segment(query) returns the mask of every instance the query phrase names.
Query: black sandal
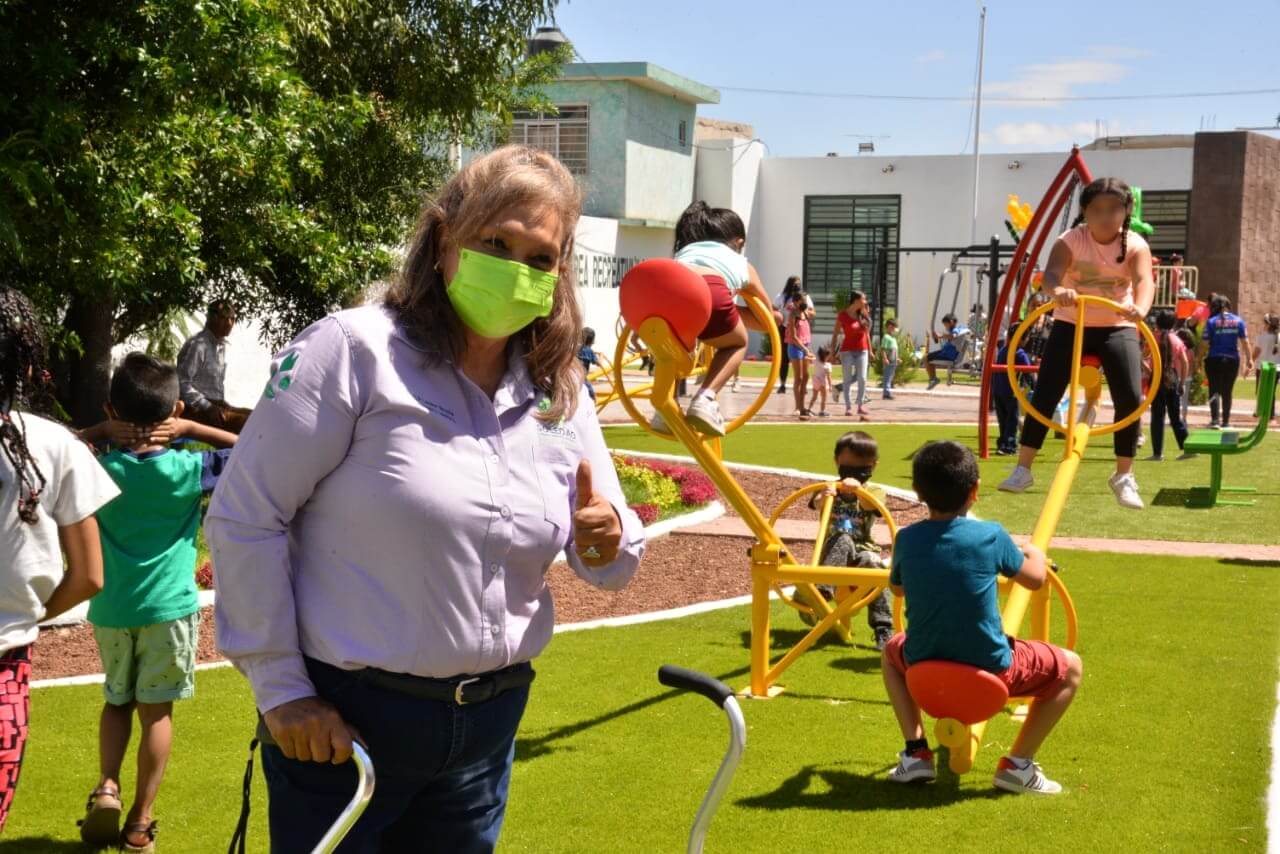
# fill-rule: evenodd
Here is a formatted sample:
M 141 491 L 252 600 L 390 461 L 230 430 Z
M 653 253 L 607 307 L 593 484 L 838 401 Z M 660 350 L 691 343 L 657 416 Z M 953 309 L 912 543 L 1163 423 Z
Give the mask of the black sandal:
M 154 819 L 148 822 L 135 822 L 127 824 L 121 831 L 118 839 L 120 850 L 129 854 L 155 854 L 155 840 L 158 824 Z M 133 845 L 129 840 L 129 836 L 135 834 L 146 834 L 147 842 L 142 846 Z
M 119 838 L 122 807 L 119 790 L 111 786 L 99 786 L 90 793 L 85 809 L 85 817 L 77 822 L 82 840 L 85 844 L 103 847 L 115 845 Z

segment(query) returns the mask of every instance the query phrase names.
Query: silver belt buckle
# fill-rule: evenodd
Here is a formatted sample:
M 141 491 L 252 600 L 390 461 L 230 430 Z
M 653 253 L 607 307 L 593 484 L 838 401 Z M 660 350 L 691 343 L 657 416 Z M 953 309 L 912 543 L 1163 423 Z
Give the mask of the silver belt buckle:
M 463 697 L 463 690 L 465 686 L 480 681 L 479 677 L 468 678 L 457 683 L 455 687 L 455 703 L 460 706 L 467 704 Z

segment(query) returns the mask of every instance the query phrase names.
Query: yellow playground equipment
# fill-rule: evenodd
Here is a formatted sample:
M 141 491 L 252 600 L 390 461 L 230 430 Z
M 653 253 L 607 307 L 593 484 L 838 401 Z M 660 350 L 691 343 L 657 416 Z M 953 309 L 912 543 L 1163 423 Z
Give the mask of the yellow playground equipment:
M 656 432 L 636 404 L 637 399 L 646 399 L 666 418 L 666 412 L 658 407 L 659 364 L 653 342 L 644 334 L 643 328 L 633 328 L 625 317 L 620 316 L 620 328 L 614 355 L 609 402 L 620 401 L 632 419 L 650 434 L 674 441 L 681 441 L 676 435 Z M 770 374 L 760 393 L 748 408 L 726 424 L 726 433 L 731 433 L 750 421 L 769 400 L 771 390 L 779 379 L 781 344 L 770 306 L 751 294 L 739 294 L 759 325 L 769 337 L 773 356 Z M 638 359 L 633 348 L 636 338 L 647 348 L 644 353 L 655 359 L 653 382 L 627 389 L 624 379 L 624 368 Z M 714 349 L 698 342 L 692 356 L 686 350 L 680 367 L 688 367 L 672 379 L 673 406 L 675 385 L 679 380 L 700 379 L 705 373 L 714 354 Z M 720 457 L 720 442 L 716 437 L 704 438 L 716 456 Z M 604 395 L 597 400 L 597 411 L 603 410 Z M 706 289 L 699 277 L 699 288 Z
M 1159 388 L 1161 368 L 1158 343 L 1145 323 L 1138 326 L 1153 356 L 1153 377 L 1146 397 L 1134 412 L 1114 423 L 1098 427 L 1092 426 L 1103 384 L 1097 359 L 1082 358 L 1084 325 L 1076 325 L 1066 424 L 1054 423 L 1032 408 L 1020 385 L 1012 359 L 1005 367 L 1013 390 L 1023 410 L 1049 428 L 1066 434 L 1065 449 L 1031 537 L 1031 543 L 1047 553 L 1090 438 L 1117 432 L 1134 423 L 1150 405 Z M 908 687 L 915 701 L 936 720 L 936 742 L 949 748 L 949 765 L 957 775 L 971 770 L 987 721 L 1011 702 L 998 680 L 976 668 L 948 662 L 918 662 L 908 669 Z M 1005 594 L 1002 617 L 1004 631 L 1011 636 L 1020 636 L 1025 618 L 1030 614 L 1030 639 L 1050 641 L 1051 594 L 1056 592 L 1065 613 L 1066 635 L 1064 646 L 1073 650 L 1078 636 L 1077 613 L 1065 585 L 1056 572 L 1049 572 L 1047 584 L 1035 592 L 1001 578 L 1001 591 Z M 1007 352 L 1016 352 L 1024 334 L 1040 316 L 1054 308 L 1048 303 L 1031 312 L 1011 336 Z M 1124 309 L 1117 303 L 1094 296 L 1080 296 L 1081 304 L 1096 304 L 1118 312 Z M 900 626 L 902 607 L 900 599 L 894 610 Z M 1077 408 L 1078 394 L 1083 391 L 1082 407 Z M 1012 701 L 1022 707 L 1025 700 L 1013 697 Z
M 707 288 L 701 277 L 680 263 L 664 259 L 653 259 L 637 265 L 623 278 L 621 297 L 623 316 L 656 361 L 650 401 L 669 426 L 674 440 L 682 442 L 757 538 L 751 550 L 752 595 L 750 696 L 765 698 L 780 691 L 776 681 L 789 666 L 828 631 L 836 630 L 847 639 L 849 617 L 877 597 L 887 584 L 888 569 L 817 566 L 822 544 L 820 533 L 812 561 L 801 565 L 777 535 L 774 525 L 784 510 L 796 501 L 831 484 L 818 483 L 791 494 L 768 519 L 742 489 L 722 461 L 720 439 L 702 436 L 690 427 L 674 397 L 676 383 L 696 368 L 692 351 L 698 331 L 705 325 L 710 309 Z M 813 628 L 775 664 L 770 665 L 770 593 L 781 592 L 785 584 L 805 589 L 812 606 L 784 594 L 783 602 L 816 618 Z M 763 406 L 779 377 L 781 349 L 769 307 L 748 295 L 747 304 L 769 333 L 774 356 L 770 376 L 760 395 L 749 408 L 725 426 L 729 433 L 745 424 Z M 873 494 L 859 488 L 857 496 L 879 511 L 896 533 L 889 511 Z M 648 430 L 648 421 L 626 394 L 621 399 L 633 418 Z M 839 592 L 835 603 L 828 602 L 815 590 L 818 583 L 836 586 Z M 832 500 L 828 498 L 822 504 L 822 523 L 830 519 Z
M 655 359 L 654 381 L 649 397 L 677 440 L 684 444 L 757 538 L 750 551 L 752 588 L 749 697 L 768 698 L 783 690 L 777 683 L 784 671 L 829 630 L 848 638 L 850 616 L 873 601 L 888 583 L 889 570 L 818 565 L 833 499 L 824 498 L 814 556 L 802 565 L 778 537 L 774 526 L 789 505 L 830 485 L 822 482 L 797 490 L 767 519 L 742 489 L 722 461 L 719 441 L 703 437 L 689 426 L 674 398 L 675 383 L 695 368 L 690 350 L 710 311 L 705 285 L 697 274 L 673 261 L 657 259 L 639 263 L 623 278 L 621 295 L 623 315 Z M 1082 360 L 1084 326 L 1076 328 L 1066 424 L 1055 424 L 1031 408 L 1017 380 L 1015 364 L 1005 366 L 1021 406 L 1031 416 L 1066 435 L 1065 449 L 1031 540 L 1046 554 L 1090 438 L 1124 429 L 1142 416 L 1160 387 L 1159 349 L 1149 328 L 1138 325 L 1153 355 L 1153 375 L 1147 396 L 1137 410 L 1114 424 L 1092 427 L 1103 385 L 1097 360 Z M 908 687 L 925 712 L 936 718 L 936 739 L 949 748 L 951 770 L 961 774 L 971 769 L 986 723 L 1011 701 L 994 675 L 954 662 L 919 662 L 908 670 Z M 1035 592 L 1003 580 L 1002 622 L 1006 633 L 1018 637 L 1029 614 L 1031 639 L 1050 640 L 1051 594 L 1056 593 L 1065 614 L 1065 647 L 1074 648 L 1078 633 L 1077 613 L 1066 586 L 1056 572 L 1050 572 L 1047 584 Z M 771 662 L 770 622 L 771 594 L 777 592 L 789 606 L 812 613 L 817 624 L 776 662 Z M 1014 353 L 1029 326 L 1053 307 L 1050 303 L 1030 313 L 1010 338 L 1009 351 Z M 894 538 L 898 531 L 887 508 L 874 495 L 859 488 L 858 498 L 882 514 Z M 828 602 L 813 588 L 819 584 L 834 585 L 838 591 L 835 603 Z M 1098 297 L 1082 296 L 1081 301 L 1120 311 L 1121 305 Z M 803 590 L 812 606 L 782 593 L 784 584 Z M 895 602 L 895 621 L 902 628 L 903 601 Z M 755 412 L 757 405 L 730 425 L 739 427 Z M 631 403 L 627 409 L 640 424 L 648 424 Z M 778 369 L 777 356 L 765 394 L 771 391 Z

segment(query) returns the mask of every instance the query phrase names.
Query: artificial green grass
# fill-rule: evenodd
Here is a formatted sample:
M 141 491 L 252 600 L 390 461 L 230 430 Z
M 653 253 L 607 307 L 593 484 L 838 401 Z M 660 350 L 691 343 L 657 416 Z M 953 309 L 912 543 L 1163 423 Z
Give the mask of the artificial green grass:
M 1057 556 L 1080 612 L 1085 677 L 1080 697 L 1037 757 L 1068 794 L 1044 799 L 996 794 L 989 785 L 994 766 L 1017 730 L 1003 715 L 988 728 L 973 774 L 918 787 L 898 787 L 883 779 L 901 745 L 864 624 L 855 620 L 856 647 L 824 642 L 784 674 L 785 694 L 771 701 L 743 701 L 749 732 L 745 760 L 711 829 L 708 852 L 826 851 L 849 848 L 973 851 L 1014 850 L 1265 850 L 1264 795 L 1268 782 L 1269 728 L 1274 713 L 1280 577 L 1276 567 L 1234 562 L 1067 552 Z M 741 688 L 747 681 L 747 608 L 739 607 L 673 621 L 560 634 L 536 665 L 539 673 L 519 738 L 510 807 L 500 850 L 516 852 L 677 852 L 728 739 L 723 714 L 702 698 L 678 695 L 656 684 L 656 667 L 668 661 L 707 671 Z M 246 683 L 230 669 L 200 673 L 197 698 L 176 705 L 176 748 L 156 812 L 162 823 L 160 843 L 166 851 L 222 852 L 236 820 L 246 744 L 253 720 Z M 98 686 L 35 690 L 33 728 L 19 790 L 0 851 L 43 853 L 76 850 L 75 822 L 94 777 Z M 266 851 L 264 783 L 257 772 L 250 850 Z M 798 638 L 800 622 L 778 605 L 774 621 L 780 643 Z M 1227 615 L 1248 634 L 1224 632 Z
M 1269 435 L 1252 452 L 1224 459 L 1226 484 L 1258 487 L 1255 506 L 1188 509 L 1183 504 L 1191 487 L 1209 485 L 1209 457 L 1176 462 L 1177 448 L 1170 431 L 1166 432 L 1164 463 L 1143 462 L 1141 457 L 1150 451 L 1150 444 L 1140 450 L 1135 470 L 1147 508 L 1140 512 L 1119 508 L 1106 481 L 1114 469 L 1111 437 L 1099 437 L 1090 442 L 1056 533 L 1065 536 L 1272 544 L 1276 543 L 1276 520 L 1280 507 L 1280 435 Z M 723 444 L 726 460 L 818 472 L 833 471 L 832 452 L 836 438 L 845 430 L 864 427 L 880 444 L 880 461 L 874 480 L 909 490 L 912 454 L 928 440 L 953 439 L 977 449 L 977 428 L 970 425 L 920 426 L 900 425 L 801 424 L 748 426 L 728 436 Z M 1040 512 L 1064 444 L 1051 436 L 1035 466 L 1036 485 L 1022 495 L 1000 493 L 995 488 L 1012 467 L 1012 458 L 994 456 L 980 463 L 983 486 L 975 514 L 999 521 L 1016 533 L 1030 533 Z M 607 429 L 606 440 L 613 449 L 688 454 L 680 444 L 648 435 L 635 426 Z

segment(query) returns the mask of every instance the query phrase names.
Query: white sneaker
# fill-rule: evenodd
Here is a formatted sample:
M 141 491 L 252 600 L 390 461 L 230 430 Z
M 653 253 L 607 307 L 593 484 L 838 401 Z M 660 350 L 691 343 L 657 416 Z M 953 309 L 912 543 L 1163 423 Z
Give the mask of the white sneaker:
M 651 429 L 660 434 L 667 435 L 671 435 L 671 430 L 667 425 L 661 414 L 655 411 L 652 416 L 649 423 Z
M 1140 431 L 1136 444 L 1137 448 L 1141 448 L 1145 445 L 1146 441 L 1145 434 Z M 1092 422 L 1090 422 L 1090 426 L 1092 427 Z
M 927 749 L 918 750 L 913 754 L 908 754 L 904 751 L 898 754 L 898 765 L 889 773 L 889 780 L 898 783 L 908 783 L 920 781 L 932 781 L 936 779 L 936 773 L 932 752 Z
M 1119 504 L 1123 507 L 1134 509 L 1143 509 L 1145 506 L 1139 494 L 1136 479 L 1132 473 L 1121 475 L 1117 473 L 1112 476 L 1108 482 Z
M 1034 484 L 1034 478 L 1031 469 L 1017 465 L 1003 482 L 997 488 L 1001 491 L 1016 493 L 1023 492 Z
M 723 437 L 725 434 L 724 419 L 720 412 L 717 400 L 709 395 L 697 395 L 689 406 L 686 415 L 689 425 L 703 434 Z
M 1028 762 L 1026 767 L 1019 767 L 1015 761 L 1006 756 L 1000 760 L 993 782 L 996 788 L 1013 792 L 1045 795 L 1060 794 L 1063 790 L 1061 785 L 1045 777 L 1038 763 Z

